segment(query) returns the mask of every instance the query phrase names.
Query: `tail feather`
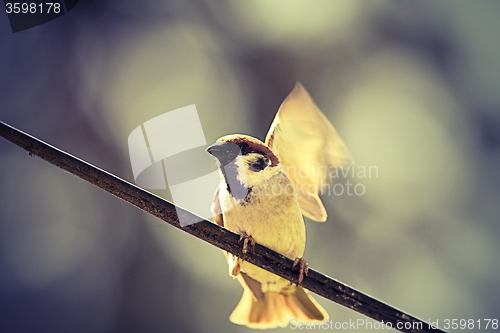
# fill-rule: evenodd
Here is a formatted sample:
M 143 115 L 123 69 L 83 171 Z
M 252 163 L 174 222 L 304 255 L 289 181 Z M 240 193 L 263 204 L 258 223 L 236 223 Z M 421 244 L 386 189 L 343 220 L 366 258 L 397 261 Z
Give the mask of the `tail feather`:
M 299 320 L 299 318 L 305 318 L 310 319 L 305 321 L 315 321 L 313 320 L 321 321 L 325 319 L 328 319 L 328 315 L 325 310 L 321 307 L 317 301 L 312 298 L 306 290 L 301 287 L 297 287 L 294 293 L 287 297 L 285 299 L 289 307 L 297 318 L 293 317 L 299 321 L 303 321 L 305 320 Z
M 292 319 L 294 319 L 298 322 L 320 322 L 329 318 L 326 312 L 301 286 L 290 286 L 290 289 L 283 293 L 271 291 L 266 292 L 263 299 L 256 299 L 248 288 L 244 288 L 244 292 L 240 301 L 230 316 L 230 321 L 236 324 L 244 325 L 251 328 L 264 329 L 289 326 Z

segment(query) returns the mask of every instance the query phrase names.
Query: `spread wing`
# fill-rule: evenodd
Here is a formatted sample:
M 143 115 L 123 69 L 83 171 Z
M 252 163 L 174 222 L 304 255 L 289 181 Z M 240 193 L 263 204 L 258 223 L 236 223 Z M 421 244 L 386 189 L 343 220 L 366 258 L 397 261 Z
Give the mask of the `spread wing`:
M 297 189 L 299 202 L 303 215 L 313 220 L 322 222 L 326 220 L 327 214 L 319 195 L 327 184 L 331 183 L 330 174 L 332 167 L 342 167 L 352 164 L 352 158 L 344 143 L 332 125 L 316 105 L 301 83 L 297 83 L 294 88 L 281 105 L 266 137 L 266 143 L 278 156 L 284 169 L 295 184 Z

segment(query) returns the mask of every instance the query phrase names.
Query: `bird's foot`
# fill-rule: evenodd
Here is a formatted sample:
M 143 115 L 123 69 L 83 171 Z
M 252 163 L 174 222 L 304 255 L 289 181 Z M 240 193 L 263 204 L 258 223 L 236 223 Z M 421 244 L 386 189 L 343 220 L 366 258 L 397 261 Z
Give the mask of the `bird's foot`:
M 240 232 L 240 237 L 239 241 L 241 242 L 243 239 L 243 246 L 242 250 L 243 254 L 247 253 L 249 249 L 249 245 L 253 248 L 255 245 L 255 241 L 253 237 L 248 234 L 244 231 Z
M 302 282 L 304 278 L 308 273 L 308 264 L 304 258 L 303 257 L 299 257 L 294 260 L 294 262 L 292 268 L 293 269 L 297 266 L 299 266 L 299 274 L 298 281 L 297 285 L 300 285 Z

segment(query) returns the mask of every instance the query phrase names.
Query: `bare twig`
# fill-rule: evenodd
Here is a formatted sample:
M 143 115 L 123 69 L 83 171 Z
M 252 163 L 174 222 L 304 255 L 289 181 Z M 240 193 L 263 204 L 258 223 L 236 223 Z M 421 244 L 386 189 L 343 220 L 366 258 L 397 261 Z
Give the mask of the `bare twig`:
M 137 207 L 188 233 L 292 282 L 297 283 L 298 273 L 292 269 L 294 261 L 276 252 L 258 244 L 249 252 L 243 253 L 239 240 L 239 236 L 211 222 L 206 220 L 183 227 L 179 224 L 179 216 L 186 221 L 198 221 L 200 218 L 151 193 L 144 190 L 82 160 L 68 154 L 0 121 L 0 135 L 22 148 L 28 151 L 30 155 L 36 155 L 45 160 L 128 202 Z M 302 283 L 302 286 L 324 297 L 376 320 L 386 324 L 403 332 L 444 332 L 422 321 L 337 281 L 310 268 Z

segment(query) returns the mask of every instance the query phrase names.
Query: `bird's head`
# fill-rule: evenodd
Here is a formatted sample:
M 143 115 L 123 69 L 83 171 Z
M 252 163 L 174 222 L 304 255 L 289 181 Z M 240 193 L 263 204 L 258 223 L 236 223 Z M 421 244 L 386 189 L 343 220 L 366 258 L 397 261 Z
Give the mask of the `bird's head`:
M 280 169 L 280 163 L 278 158 L 269 147 L 259 140 L 249 136 L 236 134 L 225 136 L 219 139 L 213 144 L 207 148 L 207 152 L 214 156 L 219 162 L 219 167 L 228 185 L 235 178 L 244 187 L 249 188 L 256 186 L 260 186 L 262 182 L 276 174 Z

